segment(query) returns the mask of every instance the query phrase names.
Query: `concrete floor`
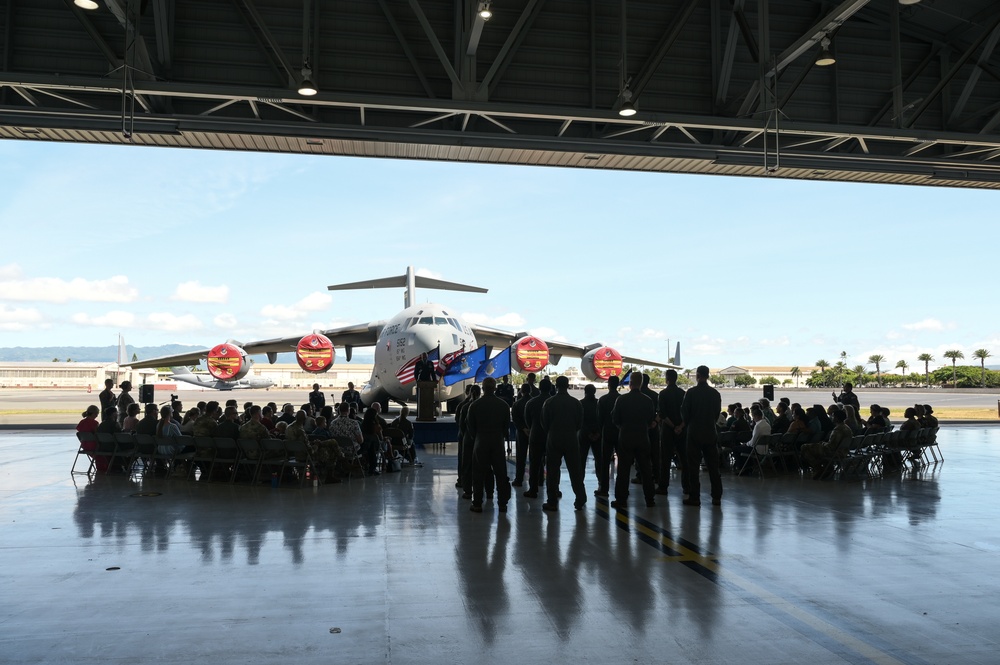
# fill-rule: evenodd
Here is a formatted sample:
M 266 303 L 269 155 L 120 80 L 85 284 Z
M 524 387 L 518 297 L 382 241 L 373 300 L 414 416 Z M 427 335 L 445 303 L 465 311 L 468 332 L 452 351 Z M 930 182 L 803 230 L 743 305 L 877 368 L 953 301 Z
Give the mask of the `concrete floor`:
M 997 596 L 1000 591 L 1000 537 L 996 529 L 1000 428 L 972 427 L 943 429 L 940 438 L 947 461 L 923 473 L 862 482 L 816 482 L 795 477 L 760 479 L 726 476 L 723 509 L 682 507 L 677 482 L 655 508 L 646 508 L 633 492 L 631 511 L 615 514 L 591 496 L 585 510 L 574 513 L 567 481 L 562 511 L 543 514 L 540 500 L 514 499 L 507 514 L 472 514 L 454 490 L 455 457 L 424 450 L 425 467 L 313 489 L 234 486 L 152 478 L 142 484 L 118 477 L 69 476 L 76 441 L 67 432 L 7 432 L 0 434 L 0 658 L 2 663 L 530 663 L 900 663 L 1000 663 Z M 596 486 L 588 468 L 588 494 Z

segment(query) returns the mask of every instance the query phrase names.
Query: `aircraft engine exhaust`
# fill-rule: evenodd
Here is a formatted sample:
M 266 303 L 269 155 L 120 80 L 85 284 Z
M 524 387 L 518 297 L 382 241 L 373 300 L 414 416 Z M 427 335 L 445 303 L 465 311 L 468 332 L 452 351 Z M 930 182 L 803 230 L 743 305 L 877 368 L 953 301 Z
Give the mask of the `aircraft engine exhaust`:
M 581 371 L 589 381 L 606 381 L 612 376 L 621 376 L 623 372 L 623 364 L 622 355 L 615 348 L 603 346 L 585 353 L 581 363 Z
M 223 343 L 212 348 L 207 355 L 206 362 L 208 370 L 211 376 L 222 381 L 235 381 L 243 378 L 249 372 L 250 364 L 245 351 L 237 345 L 229 343 Z
M 550 353 L 547 344 L 538 337 L 526 336 L 517 340 L 514 345 L 514 363 L 521 372 L 539 372 L 549 364 Z
M 335 358 L 335 350 L 330 338 L 318 333 L 312 333 L 299 340 L 296 350 L 296 360 L 301 369 L 309 373 L 320 373 L 328 371 L 334 362 Z

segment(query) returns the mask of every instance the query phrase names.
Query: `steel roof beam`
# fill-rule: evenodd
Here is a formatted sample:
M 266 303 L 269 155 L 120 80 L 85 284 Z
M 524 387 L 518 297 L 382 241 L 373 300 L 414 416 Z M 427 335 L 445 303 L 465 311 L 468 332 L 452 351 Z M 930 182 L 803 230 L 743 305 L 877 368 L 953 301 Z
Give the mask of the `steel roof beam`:
M 266 60 L 277 76 L 280 85 L 293 85 L 299 80 L 292 65 L 271 34 L 256 8 L 253 0 L 231 0 L 238 13 L 244 21 L 264 55 Z
M 519 49 L 532 25 L 544 7 L 545 0 L 528 0 L 515 25 L 480 84 L 479 89 L 480 94 L 485 93 L 487 98 L 489 98 Z
M 409 0 L 409 4 L 417 18 L 426 36 L 446 73 L 451 81 L 454 88 L 462 91 L 464 87 L 455 70 L 444 51 L 434 31 L 422 9 L 418 0 Z
M 985 44 L 977 62 L 980 66 L 973 68 L 960 96 L 953 109 L 948 120 L 948 125 L 951 126 L 962 113 L 969 99 L 979 80 L 982 70 L 981 65 L 986 64 L 990 58 L 1000 38 L 1000 25 L 993 30 Z
M 390 8 L 385 0 L 377 0 L 380 7 L 403 52 L 421 85 L 429 98 L 435 98 L 436 96 L 427 79 L 419 62 L 416 58 L 409 44 L 401 30 Z
M 635 78 L 632 90 L 634 99 L 640 96 L 674 44 L 696 8 L 702 0 L 689 0 L 674 18 L 669 28 L 662 33 L 658 42 L 652 53 L 640 69 Z
M 70 8 L 94 43 L 105 57 L 110 65 L 112 69 L 117 69 L 124 65 L 122 61 L 99 32 L 85 12 L 74 4 L 72 0 L 63 0 L 69 9 Z M 9 1 L 8 6 L 13 5 Z
M 716 103 L 717 107 L 725 106 L 729 86 L 732 79 L 732 71 L 735 58 L 736 47 L 739 33 L 739 23 L 737 19 L 737 9 L 741 10 L 745 0 L 736 0 L 730 15 L 730 24 L 725 49 L 723 56 L 716 94 Z

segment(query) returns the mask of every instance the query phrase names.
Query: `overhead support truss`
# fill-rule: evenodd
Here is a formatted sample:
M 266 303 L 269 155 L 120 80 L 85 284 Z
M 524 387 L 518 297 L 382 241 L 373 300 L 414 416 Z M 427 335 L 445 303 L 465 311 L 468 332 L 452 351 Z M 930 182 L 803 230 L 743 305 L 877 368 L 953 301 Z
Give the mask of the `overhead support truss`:
M 0 0 L 5 21 L 0 76 L 0 137 L 334 154 L 359 154 L 440 159 L 1000 188 L 1000 9 L 990 0 L 956 0 L 905 7 L 875 0 L 668 0 L 656 3 L 631 3 L 624 26 L 614 2 L 555 3 L 544 0 L 494 0 L 489 22 L 479 15 L 480 0 L 389 0 L 331 5 L 315 0 L 228 0 L 212 5 L 212 30 L 193 20 L 203 6 L 192 0 L 102 0 L 103 14 L 84 12 L 70 0 L 47 0 L 40 11 L 9 0 Z M 33 12 L 59 12 L 62 29 L 79 31 L 89 69 L 75 69 L 76 60 L 57 43 L 17 41 L 19 20 L 38 20 Z M 640 113 L 624 118 L 615 111 L 621 55 L 616 38 L 626 33 L 634 69 L 627 81 Z M 834 67 L 816 67 L 815 54 L 827 37 L 838 60 Z M 308 98 L 295 92 L 307 73 L 320 92 Z

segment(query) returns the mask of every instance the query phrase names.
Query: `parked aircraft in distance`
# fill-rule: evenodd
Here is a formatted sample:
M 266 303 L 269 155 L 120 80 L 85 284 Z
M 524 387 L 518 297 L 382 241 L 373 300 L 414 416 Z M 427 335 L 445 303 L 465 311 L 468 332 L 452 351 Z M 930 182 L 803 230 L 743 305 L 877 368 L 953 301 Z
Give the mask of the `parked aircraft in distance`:
M 240 389 L 268 389 L 276 384 L 270 379 L 252 376 L 232 381 L 221 380 L 202 374 L 196 374 L 186 367 L 171 367 L 172 373 L 168 378 L 174 380 L 206 388 L 226 391 Z
M 416 275 L 410 266 L 404 275 L 328 286 L 328 290 L 346 290 L 405 287 L 404 309 L 390 319 L 313 332 L 306 335 L 242 343 L 232 340 L 214 347 L 190 353 L 131 362 L 133 368 L 191 365 L 206 359 L 209 373 L 218 381 L 231 382 L 244 378 L 251 364 L 247 355 L 265 354 L 273 364 L 279 353 L 294 352 L 301 369 L 311 373 L 325 372 L 334 362 L 334 345 L 343 346 L 349 362 L 355 347 L 374 347 L 374 366 L 371 378 L 361 391 L 361 399 L 366 405 L 391 399 L 402 402 L 408 401 L 414 394 L 413 365 L 422 352 L 435 352 L 443 365 L 465 353 L 487 344 L 497 350 L 510 346 L 511 368 L 525 372 L 539 372 L 551 362 L 556 365 L 564 356 L 582 359 L 581 370 L 590 381 L 603 381 L 622 372 L 623 362 L 658 367 L 679 367 L 675 365 L 623 356 L 616 350 L 599 343 L 583 346 L 543 340 L 524 332 L 513 333 L 491 327 L 469 324 L 449 308 L 439 304 L 427 303 L 415 304 L 415 288 L 485 293 L 488 289 Z M 462 396 L 467 380 L 448 386 L 439 381 L 436 399 L 443 402 Z M 673 362 L 679 363 L 679 346 Z

